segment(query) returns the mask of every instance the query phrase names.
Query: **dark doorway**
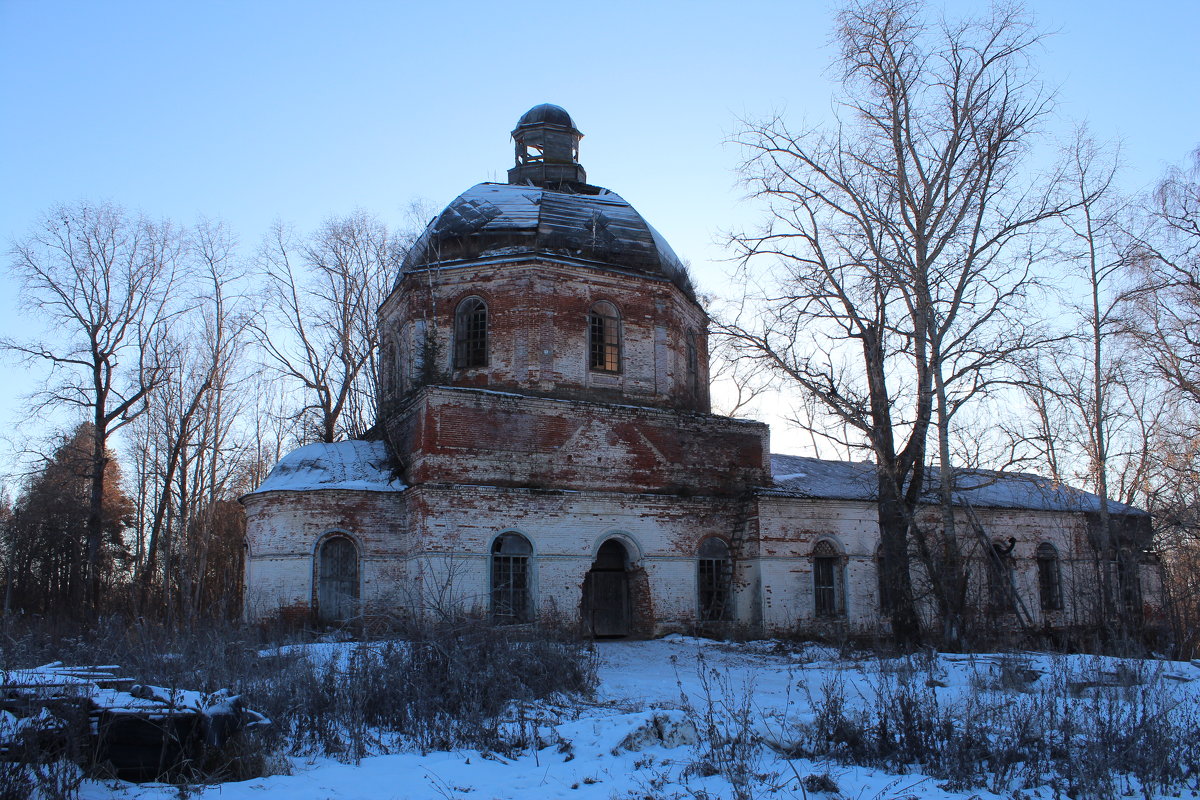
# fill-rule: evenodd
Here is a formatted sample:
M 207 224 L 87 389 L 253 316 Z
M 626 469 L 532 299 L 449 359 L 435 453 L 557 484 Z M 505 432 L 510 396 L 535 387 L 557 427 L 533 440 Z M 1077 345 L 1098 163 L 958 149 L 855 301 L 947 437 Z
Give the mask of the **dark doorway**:
M 589 633 L 595 638 L 615 638 L 630 635 L 630 606 L 628 564 L 628 552 L 623 544 L 615 539 L 610 539 L 601 545 L 594 563 L 585 578 L 582 608 L 584 623 Z
M 318 579 L 318 618 L 323 623 L 335 623 L 348 621 L 358 615 L 359 585 L 357 550 L 349 539 L 340 536 L 329 539 L 322 544 L 319 554 Z

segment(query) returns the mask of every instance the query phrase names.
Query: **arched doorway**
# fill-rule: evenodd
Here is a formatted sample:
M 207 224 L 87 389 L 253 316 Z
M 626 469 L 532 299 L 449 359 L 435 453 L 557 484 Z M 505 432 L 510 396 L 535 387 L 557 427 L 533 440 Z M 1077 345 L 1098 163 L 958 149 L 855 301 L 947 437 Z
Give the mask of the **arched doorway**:
M 348 621 L 358 615 L 359 595 L 359 574 L 357 550 L 351 540 L 343 536 L 335 536 L 326 540 L 319 549 L 318 564 L 318 619 L 324 623 L 335 623 Z
M 602 544 L 591 568 L 585 577 L 582 610 L 585 627 L 594 638 L 615 638 L 629 635 L 631 626 L 629 579 L 629 555 L 625 545 L 616 539 L 609 539 Z

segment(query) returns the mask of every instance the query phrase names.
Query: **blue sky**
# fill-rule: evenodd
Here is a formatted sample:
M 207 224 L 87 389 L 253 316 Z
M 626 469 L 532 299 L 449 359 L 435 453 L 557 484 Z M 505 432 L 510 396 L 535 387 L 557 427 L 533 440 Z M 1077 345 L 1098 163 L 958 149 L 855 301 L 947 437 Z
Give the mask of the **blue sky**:
M 398 225 L 415 198 L 439 207 L 476 181 L 502 179 L 513 158 L 508 134 L 521 112 L 542 101 L 565 106 L 585 135 L 580 156 L 591 180 L 628 198 L 694 267 L 703 291 L 726 291 L 718 232 L 754 220 L 735 183 L 736 150 L 723 143 L 743 119 L 780 111 L 795 121 L 819 122 L 829 115 L 832 2 L 403 3 L 399 2 L 76 2 L 0 0 L 0 238 L 6 243 L 26 232 L 52 203 L 107 199 L 149 215 L 189 223 L 201 216 L 226 220 L 250 256 L 273 219 L 310 230 L 326 217 L 362 207 Z M 1031 4 L 1041 27 L 1054 31 L 1039 58 L 1043 80 L 1059 94 L 1051 129 L 1063 134 L 1084 119 L 1098 138 L 1123 141 L 1127 188 L 1144 188 L 1200 143 L 1200 3 L 1047 0 Z M 31 384 L 24 369 L 0 363 L 0 418 L 10 424 Z M 30 329 L 15 317 L 12 283 L 0 276 L 0 336 Z M 982 2 L 948 2 L 949 14 L 982 9 Z

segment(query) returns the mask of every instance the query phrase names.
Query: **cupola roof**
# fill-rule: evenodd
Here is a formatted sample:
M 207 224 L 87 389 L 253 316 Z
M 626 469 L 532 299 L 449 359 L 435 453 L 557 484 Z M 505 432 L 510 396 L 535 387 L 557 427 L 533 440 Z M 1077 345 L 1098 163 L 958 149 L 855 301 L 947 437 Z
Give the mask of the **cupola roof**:
M 402 273 L 434 266 L 451 266 L 469 261 L 526 259 L 537 256 L 639 272 L 670 279 L 690 296 L 695 296 L 686 269 L 664 238 L 624 199 L 612 191 L 585 183 L 583 170 L 576 158 L 579 132 L 569 114 L 559 106 L 544 103 L 529 110 L 520 119 L 512 135 L 517 144 L 517 165 L 509 172 L 509 184 L 481 183 L 462 193 L 429 223 L 404 260 Z

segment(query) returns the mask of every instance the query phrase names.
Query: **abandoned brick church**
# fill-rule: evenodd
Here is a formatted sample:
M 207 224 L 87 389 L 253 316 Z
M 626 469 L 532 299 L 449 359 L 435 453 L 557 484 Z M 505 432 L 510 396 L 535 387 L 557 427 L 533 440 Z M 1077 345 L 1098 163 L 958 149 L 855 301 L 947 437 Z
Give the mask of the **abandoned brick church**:
M 710 413 L 706 315 L 679 260 L 662 236 L 619 195 L 589 183 L 577 156 L 581 133 L 563 108 L 540 104 L 521 117 L 515 130 L 516 160 L 505 183 L 482 183 L 465 191 L 432 221 L 409 253 L 378 316 L 382 342 L 378 440 L 307 445 L 285 456 L 259 488 L 243 498 L 249 526 L 245 605 L 249 618 L 303 614 L 331 623 L 372 614 L 430 616 L 467 610 L 503 623 L 549 619 L 601 638 L 732 627 L 747 633 L 882 633 L 877 558 L 879 535 L 870 464 L 770 454 L 767 425 Z M 970 561 L 970 605 L 979 620 L 1041 628 L 1070 628 L 1095 622 L 1097 561 L 1091 541 L 1099 498 L 1028 474 L 964 476 L 960 488 L 963 548 Z M 1157 571 L 1143 558 L 1110 563 L 1121 604 L 1139 609 L 1157 594 Z M 1144 551 L 1150 522 L 1144 512 L 1112 503 L 1130 549 Z

